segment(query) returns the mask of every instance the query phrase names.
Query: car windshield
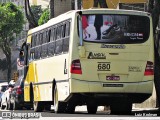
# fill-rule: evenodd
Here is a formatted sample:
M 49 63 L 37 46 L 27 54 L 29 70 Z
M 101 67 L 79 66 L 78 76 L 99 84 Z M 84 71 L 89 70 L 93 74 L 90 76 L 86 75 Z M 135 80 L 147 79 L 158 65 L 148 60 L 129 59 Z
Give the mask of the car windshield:
M 90 15 L 86 14 L 88 15 L 82 15 L 82 19 L 83 37 L 84 41 L 96 42 L 115 43 L 113 44 L 118 43 L 118 44 L 123 43 L 127 44 L 130 43 L 142 43 L 148 40 L 150 31 L 150 21 L 149 17 L 145 16 L 131 15 L 116 15 L 110 14 L 112 15 L 106 14 L 108 15 L 100 14 Z

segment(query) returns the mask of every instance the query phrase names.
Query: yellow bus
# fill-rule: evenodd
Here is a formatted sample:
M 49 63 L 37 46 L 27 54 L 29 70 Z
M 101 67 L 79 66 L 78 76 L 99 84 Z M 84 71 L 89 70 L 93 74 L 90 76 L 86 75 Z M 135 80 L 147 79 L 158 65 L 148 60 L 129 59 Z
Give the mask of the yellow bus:
M 151 16 L 149 13 L 136 11 L 109 9 L 86 9 L 82 10 L 76 10 L 70 11 L 52 19 L 45 24 L 29 31 L 26 43 L 23 48 L 25 52 L 25 69 L 24 98 L 26 102 L 33 102 L 34 111 L 41 111 L 45 109 L 49 109 L 52 104 L 56 113 L 64 112 L 69 113 L 73 113 L 76 106 L 87 105 L 88 113 L 97 113 L 97 106 L 102 106 L 109 105 L 113 114 L 128 114 L 131 112 L 133 103 L 141 103 L 150 97 L 152 93 L 154 74 L 154 51 L 152 24 Z

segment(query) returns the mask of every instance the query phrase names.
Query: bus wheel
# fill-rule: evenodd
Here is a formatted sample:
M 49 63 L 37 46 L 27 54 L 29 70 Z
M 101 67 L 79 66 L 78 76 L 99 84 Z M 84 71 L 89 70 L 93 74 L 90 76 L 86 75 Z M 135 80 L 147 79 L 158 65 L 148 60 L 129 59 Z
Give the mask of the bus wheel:
M 98 105 L 97 107 L 96 103 L 90 102 L 88 102 L 87 105 L 87 110 L 89 114 L 96 114 L 97 110 Z
M 64 113 L 65 111 L 66 106 L 65 103 L 64 105 L 62 101 L 61 103 L 58 99 L 58 93 L 57 86 L 55 86 L 54 93 L 54 109 L 55 113 Z
M 111 110 L 111 114 L 115 114 L 120 115 L 118 114 L 127 115 L 131 114 L 132 107 L 132 103 L 126 103 L 128 102 L 124 103 L 120 103 L 118 104 L 114 103 L 116 104 L 111 104 L 110 106 Z
M 40 112 L 44 110 L 44 106 L 43 102 L 35 101 L 33 103 L 33 107 L 35 112 Z
M 47 105 L 43 108 L 47 111 L 50 111 L 51 109 L 51 105 Z
M 72 104 L 68 104 L 67 109 L 66 107 L 66 112 L 71 114 L 75 112 L 75 106 L 73 102 Z

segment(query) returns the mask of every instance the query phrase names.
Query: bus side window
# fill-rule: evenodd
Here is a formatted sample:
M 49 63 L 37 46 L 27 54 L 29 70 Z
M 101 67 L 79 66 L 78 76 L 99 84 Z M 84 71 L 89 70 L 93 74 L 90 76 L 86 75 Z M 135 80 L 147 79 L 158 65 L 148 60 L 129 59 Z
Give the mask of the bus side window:
M 40 42 L 40 32 L 38 35 L 38 40 L 37 40 L 39 44 L 38 45 L 37 50 L 38 54 L 38 58 L 36 59 L 40 59 L 42 51 L 41 48 L 42 44 Z
M 65 35 L 68 36 L 70 35 L 70 22 L 66 22 L 66 28 Z
M 39 48 L 39 35 L 41 34 L 37 33 L 36 36 L 36 41 L 35 54 L 35 59 L 39 59 L 40 57 L 40 52 L 41 52 Z
M 62 25 L 63 27 L 62 23 L 59 27 L 59 34 L 61 40 L 62 38 Z
M 43 35 L 43 43 L 42 44 L 46 43 L 46 32 L 48 31 L 44 30 Z
M 40 34 L 39 33 L 35 36 L 37 36 L 36 38 L 36 42 L 35 40 L 36 43 L 36 46 L 40 45 L 39 44 L 39 38 Z
M 65 37 L 63 43 L 63 52 L 68 52 L 69 48 L 69 41 L 70 29 L 70 25 L 69 27 L 70 23 L 68 22 L 67 21 L 65 25 L 64 23 L 64 35 Z
M 35 48 L 35 43 L 34 45 L 35 41 L 35 35 L 32 35 L 31 39 L 31 43 L 30 56 L 30 61 L 34 60 Z
M 61 37 L 64 38 L 65 36 L 65 23 L 63 23 L 63 25 L 61 27 Z
M 50 28 L 47 32 L 47 42 L 50 42 L 51 30 Z
M 59 26 L 57 26 L 56 33 L 56 39 L 57 41 L 60 37 L 59 36 Z
M 51 33 L 51 29 L 48 29 L 46 33 L 46 43 L 45 47 L 46 53 L 45 51 L 46 56 L 49 56 L 49 51 L 48 50 L 50 39 Z
M 55 49 L 54 51 L 55 48 L 55 40 L 56 28 L 54 26 L 52 29 L 51 27 L 50 38 L 50 42 L 48 44 L 48 56 L 53 56 L 54 54 Z
M 43 44 L 41 45 L 42 47 L 41 46 L 42 51 L 41 52 L 41 56 L 42 58 L 47 57 L 47 48 L 48 50 L 47 45 L 47 41 L 48 43 L 47 36 L 47 30 L 45 30 L 43 34 Z
M 38 52 L 39 58 L 43 56 L 43 52 L 42 47 L 44 36 L 44 31 L 42 30 L 39 37 L 39 42 L 40 40 L 38 47 L 37 47 L 39 54 Z M 39 51 L 40 51 L 40 52 L 39 53 Z
M 41 45 L 43 42 L 43 33 L 40 33 L 39 41 L 39 45 Z
M 34 50 L 35 48 L 34 53 L 34 59 L 37 59 L 37 47 L 36 42 L 34 42 L 35 44 Z M 37 41 L 37 35 L 36 33 L 34 41 Z
M 32 35 L 31 40 L 31 47 L 32 49 L 35 45 L 34 44 L 34 37 L 36 36 Z
M 37 34 L 35 34 L 34 37 L 34 41 L 33 42 L 35 48 L 36 46 Z
M 61 54 L 62 52 L 62 44 L 63 42 L 61 38 L 60 40 L 60 36 L 61 32 L 60 34 L 61 30 L 60 32 L 60 26 L 58 26 L 56 32 L 57 30 L 57 35 L 56 39 L 57 37 L 56 42 L 56 46 L 55 53 L 57 54 Z

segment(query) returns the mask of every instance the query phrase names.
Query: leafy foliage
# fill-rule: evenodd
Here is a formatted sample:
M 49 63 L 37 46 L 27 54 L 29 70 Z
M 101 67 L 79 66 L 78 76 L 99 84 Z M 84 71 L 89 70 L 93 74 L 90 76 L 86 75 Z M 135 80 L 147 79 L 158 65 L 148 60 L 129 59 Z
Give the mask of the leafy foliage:
M 20 8 L 16 6 L 12 3 L 5 3 L 7 4 L 0 5 L 0 12 L 1 10 L 0 15 L 1 20 L 0 23 L 0 42 L 2 43 L 0 43 L 2 46 L 3 42 L 8 41 L 9 43 L 10 38 L 13 38 L 13 36 L 16 32 L 16 34 L 20 33 L 23 27 L 24 21 L 24 17 L 21 11 L 20 12 Z
M 38 25 L 41 25 L 45 23 L 49 20 L 50 16 L 50 12 L 48 8 L 44 10 L 38 22 Z
M 32 12 L 29 0 L 24 0 L 25 2 L 25 11 L 26 17 L 29 23 L 29 27 L 30 29 L 38 26 L 38 24 Z
M 20 9 L 20 7 L 18 7 L 12 3 L 4 3 L 0 5 L 0 46 L 3 51 L 4 55 L 5 53 L 7 63 L 8 75 L 7 73 L 8 78 L 8 82 L 11 78 L 11 50 L 10 43 L 13 39 L 15 34 L 19 34 L 22 31 L 24 22 L 24 18 L 23 14 Z
M 41 6 L 42 5 L 32 5 L 31 8 L 31 10 L 34 16 L 36 22 L 38 23 L 38 21 L 40 18 L 43 12 Z

